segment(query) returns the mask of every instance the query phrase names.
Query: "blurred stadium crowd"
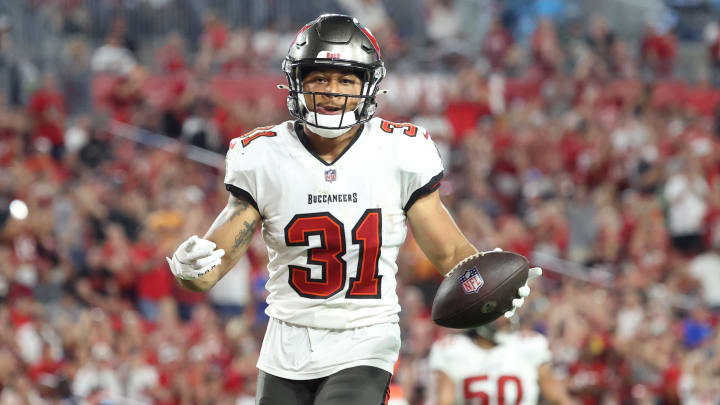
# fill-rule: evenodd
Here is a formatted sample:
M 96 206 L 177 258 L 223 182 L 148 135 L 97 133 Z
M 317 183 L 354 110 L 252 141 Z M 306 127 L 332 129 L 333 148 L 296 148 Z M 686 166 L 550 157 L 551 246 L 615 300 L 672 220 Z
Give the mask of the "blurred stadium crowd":
M 336 0 L 304 12 L 339 11 L 356 15 L 378 37 L 390 71 L 379 117 L 427 126 L 437 144 L 448 170 L 440 193 L 464 232 L 479 249 L 501 248 L 525 254 L 546 271 L 512 327 L 538 330 L 550 339 L 555 371 L 582 404 L 720 404 L 720 87 L 720 42 L 715 1 L 668 1 L 659 9 L 627 17 L 631 2 L 615 1 L 618 13 L 635 22 L 618 31 L 608 19 L 579 7 L 588 2 L 554 1 L 425 0 L 420 9 L 422 35 L 405 29 L 388 2 Z M 266 249 L 258 234 L 246 259 L 206 296 L 176 286 L 164 260 L 184 238 L 207 228 L 228 197 L 222 183 L 222 155 L 230 140 L 258 126 L 287 120 L 279 65 L 297 28 L 315 15 L 264 20 L 262 12 L 245 24 L 233 24 L 233 9 L 204 10 L 195 31 L 145 32 L 163 12 L 182 10 L 186 2 L 169 0 L 95 1 L 9 1 L 0 17 L 0 399 L 0 404 L 252 404 L 256 374 L 255 364 L 266 320 L 263 310 Z M 399 259 L 403 349 L 394 379 L 395 403 L 424 404 L 430 388 L 427 356 L 431 343 L 446 333 L 429 321 L 429 308 L 439 277 L 409 236 Z M 30 215 L 22 221 L 5 209 L 15 199 L 26 202 Z M 36 27 L 39 42 L 27 43 L 28 22 L 40 24 L 46 17 L 49 25 Z M 226 7 L 233 2 L 197 2 Z

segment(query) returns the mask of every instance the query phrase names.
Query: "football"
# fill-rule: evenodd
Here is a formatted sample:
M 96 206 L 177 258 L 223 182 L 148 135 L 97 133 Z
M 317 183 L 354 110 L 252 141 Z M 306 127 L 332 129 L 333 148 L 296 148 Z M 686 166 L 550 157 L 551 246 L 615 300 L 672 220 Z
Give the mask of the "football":
M 476 254 L 459 263 L 443 281 L 437 290 L 432 307 L 432 320 L 438 325 L 450 328 L 466 329 L 476 327 L 493 321 L 512 308 L 512 300 L 519 297 L 516 291 L 524 285 L 528 277 L 529 263 L 525 257 L 516 253 L 501 251 L 491 251 Z

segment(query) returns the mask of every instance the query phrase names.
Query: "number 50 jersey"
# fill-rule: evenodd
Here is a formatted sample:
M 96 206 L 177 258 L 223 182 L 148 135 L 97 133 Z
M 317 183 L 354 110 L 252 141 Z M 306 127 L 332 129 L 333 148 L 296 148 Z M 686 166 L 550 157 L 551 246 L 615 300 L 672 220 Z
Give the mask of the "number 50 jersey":
M 226 160 L 225 187 L 237 197 L 246 199 L 257 208 L 262 217 L 262 234 L 269 253 L 268 307 L 265 312 L 271 317 L 290 323 L 317 328 L 344 329 L 398 321 L 399 306 L 396 291 L 397 253 L 406 236 L 406 212 L 418 198 L 437 189 L 443 174 L 442 162 L 432 140 L 424 129 L 410 124 L 401 124 L 374 118 L 363 125 L 344 152 L 333 162 L 325 162 L 311 150 L 300 125 L 290 121 L 271 127 L 259 128 L 231 141 Z
M 499 344 L 491 348 L 483 348 L 473 342 L 471 338 L 463 334 L 449 335 L 434 343 L 429 356 L 429 369 L 444 372 L 455 384 L 455 405 L 537 405 L 540 392 L 538 380 L 538 370 L 540 366 L 551 361 L 551 355 L 546 338 L 539 334 L 513 333 L 503 335 Z

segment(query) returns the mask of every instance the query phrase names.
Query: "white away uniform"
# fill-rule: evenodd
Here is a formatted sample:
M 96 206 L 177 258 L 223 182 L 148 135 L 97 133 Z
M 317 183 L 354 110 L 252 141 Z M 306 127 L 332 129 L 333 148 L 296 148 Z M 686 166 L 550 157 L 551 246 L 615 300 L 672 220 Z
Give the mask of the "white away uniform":
M 290 120 L 274 127 L 260 128 L 232 141 L 227 155 L 225 183 L 229 191 L 250 201 L 262 215 L 262 234 L 269 253 L 268 307 L 266 312 L 271 318 L 258 365 L 261 370 L 281 377 L 300 379 L 318 378 L 354 365 L 372 365 L 391 371 L 399 349 L 398 313 L 400 309 L 395 289 L 396 258 L 407 232 L 405 212 L 418 198 L 436 189 L 442 176 L 443 168 L 436 148 L 424 129 L 408 124 L 396 124 L 376 117 L 363 125 L 346 150 L 333 163 L 326 163 L 311 151 L 300 127 Z M 335 352 L 333 342 L 353 336 L 361 341 L 338 342 Z M 381 342 L 370 343 L 375 337 L 385 339 Z M 378 352 L 388 352 L 378 358 Z
M 431 369 L 441 371 L 451 378 L 455 386 L 455 404 L 460 405 L 536 405 L 539 397 L 538 368 L 552 359 L 547 340 L 542 334 L 532 334 L 514 334 L 502 335 L 499 345 L 489 349 L 482 348 L 474 343 L 468 336 L 461 334 L 449 335 L 433 344 L 429 360 Z

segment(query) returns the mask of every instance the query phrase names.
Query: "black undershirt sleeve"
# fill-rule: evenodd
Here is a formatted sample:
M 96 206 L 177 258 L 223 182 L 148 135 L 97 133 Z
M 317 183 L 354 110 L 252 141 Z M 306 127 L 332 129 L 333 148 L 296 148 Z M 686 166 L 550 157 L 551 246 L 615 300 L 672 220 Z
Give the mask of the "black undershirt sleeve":
M 234 197 L 245 200 L 253 206 L 259 212 L 258 206 L 254 198 L 246 191 L 238 187 L 231 184 L 225 184 L 226 190 L 230 192 Z
M 416 201 L 420 198 L 438 189 L 440 185 L 441 180 L 444 176 L 444 172 L 442 171 L 434 176 L 423 186 L 414 191 L 403 208 L 406 213 Z

